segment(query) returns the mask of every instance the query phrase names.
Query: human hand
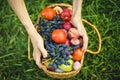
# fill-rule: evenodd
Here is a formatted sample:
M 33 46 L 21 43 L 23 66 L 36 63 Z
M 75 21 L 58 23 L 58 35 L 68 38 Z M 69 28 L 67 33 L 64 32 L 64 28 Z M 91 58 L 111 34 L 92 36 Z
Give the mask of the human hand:
M 48 53 L 47 52 L 44 47 L 44 42 L 42 38 L 38 33 L 34 33 L 34 36 L 30 36 L 33 47 L 33 57 L 36 63 L 36 64 L 38 67 L 44 69 L 42 70 L 46 70 L 46 67 L 42 64 L 41 59 L 41 58 L 46 58 Z M 42 57 L 42 56 L 43 56 L 44 57 Z
M 34 49 L 33 54 L 34 60 L 35 60 L 38 67 L 43 69 L 44 71 L 46 68 L 43 64 L 42 66 L 41 59 L 42 55 L 44 59 L 45 58 L 47 57 L 47 52 L 44 48 L 44 45 L 42 37 L 39 35 L 34 27 L 34 26 L 30 18 L 25 5 L 24 0 L 8 0 L 8 4 L 9 3 L 11 7 L 14 11 L 18 17 L 21 22 L 24 26 L 29 35 L 31 39 L 32 44 Z
M 87 49 L 88 43 L 88 39 L 86 31 L 82 22 L 82 10 L 81 12 L 82 8 L 82 0 L 73 0 L 73 11 L 72 9 L 73 13 L 72 11 L 72 17 L 71 21 L 73 25 L 77 28 L 78 32 L 83 38 L 83 45 L 82 50 L 85 52 Z
M 73 17 L 71 21 L 73 25 L 77 28 L 79 35 L 83 37 L 83 46 L 82 49 L 84 53 L 87 49 L 88 43 L 88 38 L 87 33 L 82 22 L 82 20 L 78 20 L 78 17 L 74 17 L 74 19 Z

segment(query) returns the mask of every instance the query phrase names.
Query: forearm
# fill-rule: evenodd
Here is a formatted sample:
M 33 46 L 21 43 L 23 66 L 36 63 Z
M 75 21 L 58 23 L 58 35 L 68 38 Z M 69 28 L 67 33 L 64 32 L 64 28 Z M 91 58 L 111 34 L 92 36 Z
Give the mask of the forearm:
M 8 1 L 10 5 L 18 17 L 21 22 L 24 26 L 30 36 L 33 36 L 33 34 L 36 34 L 37 33 L 36 30 L 35 30 L 34 25 L 33 25 L 31 20 L 28 14 L 27 10 L 25 5 L 24 0 L 8 0 Z M 35 35 L 34 36 L 35 36 Z
M 77 18 L 81 19 L 81 14 L 82 16 L 81 12 L 82 6 L 82 1 L 84 0 L 73 0 L 73 17 L 77 17 Z

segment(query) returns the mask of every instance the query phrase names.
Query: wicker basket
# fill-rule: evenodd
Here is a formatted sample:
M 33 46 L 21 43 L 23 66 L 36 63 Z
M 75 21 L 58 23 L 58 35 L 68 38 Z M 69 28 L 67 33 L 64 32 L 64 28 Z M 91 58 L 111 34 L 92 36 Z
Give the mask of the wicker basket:
M 81 69 L 81 68 L 83 64 L 84 56 L 83 57 L 81 61 L 80 60 L 81 65 L 79 69 L 80 70 L 74 70 L 70 72 L 64 72 L 60 73 L 58 72 L 54 72 L 47 70 L 43 71 L 49 76 L 55 78 L 69 78 L 74 76 L 78 74 Z M 100 52 L 101 48 L 101 37 L 99 32 L 96 27 L 86 20 L 84 19 L 82 19 L 82 21 L 92 27 L 96 32 L 97 33 L 99 42 L 98 43 L 98 50 L 96 51 L 87 50 L 87 52 L 94 54 L 98 54 Z M 65 8 L 63 7 L 67 8 L 68 7 L 72 8 L 72 6 L 68 4 L 61 3 L 57 4 L 53 4 L 49 6 L 47 6 L 53 8 L 57 6 L 61 7 Z M 34 58 L 31 58 L 30 51 L 30 38 L 28 38 L 28 59 L 31 60 Z M 38 16 L 37 24 L 35 25 L 38 25 L 41 15 Z

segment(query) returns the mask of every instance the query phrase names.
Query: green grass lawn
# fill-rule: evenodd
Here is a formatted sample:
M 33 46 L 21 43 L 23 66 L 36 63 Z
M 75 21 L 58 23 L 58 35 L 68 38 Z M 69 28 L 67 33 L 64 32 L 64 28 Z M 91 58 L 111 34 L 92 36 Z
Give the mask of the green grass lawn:
M 102 48 L 100 53 L 96 55 L 94 55 L 87 53 L 85 55 L 84 63 L 82 68 L 79 74 L 77 76 L 64 80 L 120 80 L 120 46 L 119 48 L 120 42 L 120 0 L 83 0 L 82 17 L 97 26 L 102 38 Z M 0 0 L 0 51 L 0 80 L 58 80 L 52 78 L 48 76 L 41 70 L 37 67 L 34 61 L 29 61 L 27 58 L 27 39 L 28 35 L 23 26 L 20 22 L 17 17 L 8 4 L 6 0 Z M 53 3 L 65 3 L 72 4 L 72 0 L 54 0 L 56 1 L 50 0 L 26 0 L 26 5 L 31 18 L 33 23 L 35 24 L 39 13 L 43 8 Z M 85 27 L 87 31 L 89 39 L 89 44 L 88 49 L 97 50 L 97 37 L 96 32 L 87 25 L 85 23 Z

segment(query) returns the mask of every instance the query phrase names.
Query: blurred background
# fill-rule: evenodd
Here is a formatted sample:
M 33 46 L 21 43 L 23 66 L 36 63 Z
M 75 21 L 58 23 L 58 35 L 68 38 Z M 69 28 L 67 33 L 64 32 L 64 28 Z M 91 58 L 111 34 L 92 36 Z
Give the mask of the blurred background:
M 83 0 L 82 14 L 82 18 L 86 19 L 97 27 L 101 35 L 102 39 L 102 48 L 100 53 L 96 55 L 91 54 L 87 53 L 85 55 L 84 63 L 82 68 L 78 75 L 74 77 L 67 79 L 63 79 L 66 80 L 120 80 L 120 46 L 119 48 L 120 42 L 120 0 Z M 12 10 L 6 0 L 0 0 L 0 51 L 0 80 L 57 80 L 59 79 L 54 79 L 48 76 L 41 70 L 37 67 L 34 61 L 29 61 L 27 58 L 27 41 L 28 35 L 25 29 L 21 23 L 18 19 L 16 15 Z M 36 23 L 39 14 L 41 10 L 47 6 L 52 4 L 55 3 L 65 3 L 73 5 L 72 4 L 72 0 L 25 0 L 26 6 L 29 13 L 31 19 L 34 24 Z M 97 44 L 98 42 L 96 32 L 91 28 L 88 25 L 84 24 L 85 27 L 87 31 L 89 39 L 89 44 L 88 49 L 95 50 L 93 51 L 97 50 L 98 45 Z

